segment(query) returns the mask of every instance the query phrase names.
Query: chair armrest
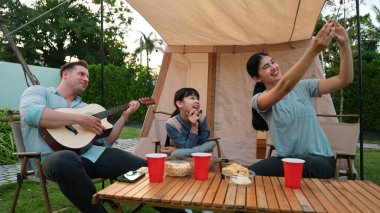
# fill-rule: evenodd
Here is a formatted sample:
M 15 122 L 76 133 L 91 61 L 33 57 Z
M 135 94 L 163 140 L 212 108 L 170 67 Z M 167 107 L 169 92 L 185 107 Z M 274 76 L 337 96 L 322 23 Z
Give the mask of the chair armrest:
M 160 143 L 159 139 L 158 141 L 152 141 L 152 143 L 158 145 L 156 144 L 160 144 Z
M 356 155 L 355 154 L 343 153 L 336 153 L 336 158 L 338 159 L 342 158 L 347 159 L 348 158 L 355 159 Z
M 154 143 L 155 149 L 155 153 L 158 153 L 160 150 L 161 146 L 161 142 L 159 140 L 157 141 L 152 141 L 153 145 Z
M 215 137 L 213 138 L 208 138 L 207 141 L 216 141 L 218 143 L 221 138 L 219 137 Z
M 39 152 L 20 152 L 16 153 L 13 153 L 13 154 L 18 156 L 21 157 L 35 158 L 39 158 L 41 157 L 41 153 Z

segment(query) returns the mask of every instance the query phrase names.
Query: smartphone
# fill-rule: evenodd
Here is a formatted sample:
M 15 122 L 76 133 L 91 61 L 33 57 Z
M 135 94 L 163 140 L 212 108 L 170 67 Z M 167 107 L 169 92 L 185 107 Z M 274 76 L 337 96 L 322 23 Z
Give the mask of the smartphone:
M 145 173 L 138 171 L 130 171 L 122 175 L 117 178 L 118 181 L 131 183 L 135 182 L 145 176 Z

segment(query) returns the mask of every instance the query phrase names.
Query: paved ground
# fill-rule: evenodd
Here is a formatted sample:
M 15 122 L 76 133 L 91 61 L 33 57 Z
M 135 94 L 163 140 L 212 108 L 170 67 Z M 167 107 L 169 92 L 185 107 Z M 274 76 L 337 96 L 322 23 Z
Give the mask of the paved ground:
M 7 165 L 0 165 L 0 185 L 9 182 L 16 182 L 17 174 L 17 173 L 20 169 L 20 165 L 18 162 L 17 164 Z M 138 141 L 138 139 L 126 139 L 128 140 L 119 139 L 117 143 L 113 147 L 119 148 L 125 150 L 129 152 L 131 152 L 135 149 L 134 148 Z
M 18 162 L 17 164 L 7 165 L 1 165 L 0 168 L 0 185 L 4 183 L 10 182 L 14 182 L 16 181 L 17 173 L 20 169 L 20 165 Z M 138 141 L 138 139 L 126 139 L 128 140 L 119 139 L 117 143 L 113 147 L 119 148 L 125 150 L 129 152 L 133 152 L 134 148 Z M 379 149 L 380 151 L 380 144 L 364 144 L 364 148 L 373 149 Z

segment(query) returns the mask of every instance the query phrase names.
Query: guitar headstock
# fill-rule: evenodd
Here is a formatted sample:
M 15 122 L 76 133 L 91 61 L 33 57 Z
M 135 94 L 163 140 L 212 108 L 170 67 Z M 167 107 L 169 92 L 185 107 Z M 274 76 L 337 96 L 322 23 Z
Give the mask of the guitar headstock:
M 154 99 L 150 97 L 145 97 L 147 98 L 139 98 L 139 102 L 142 104 L 147 105 L 152 105 L 156 103 Z

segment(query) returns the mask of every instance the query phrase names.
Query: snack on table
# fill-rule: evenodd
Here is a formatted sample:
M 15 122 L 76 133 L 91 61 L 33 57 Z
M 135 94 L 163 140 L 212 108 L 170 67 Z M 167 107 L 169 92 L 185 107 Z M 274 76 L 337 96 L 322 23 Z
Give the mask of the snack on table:
M 239 164 L 235 163 L 232 164 L 222 169 L 222 173 L 225 177 L 225 179 L 228 183 L 233 184 L 245 186 L 247 186 L 253 183 L 253 178 L 254 180 L 255 173 L 249 170 L 245 167 Z
M 241 165 L 236 163 L 232 163 L 232 164 L 222 169 L 222 173 L 226 174 L 224 175 L 235 176 L 249 176 L 249 170 L 245 167 Z
M 192 167 L 191 163 L 183 160 L 167 160 L 165 163 L 165 172 L 170 176 L 184 176 L 188 175 L 192 173 Z

